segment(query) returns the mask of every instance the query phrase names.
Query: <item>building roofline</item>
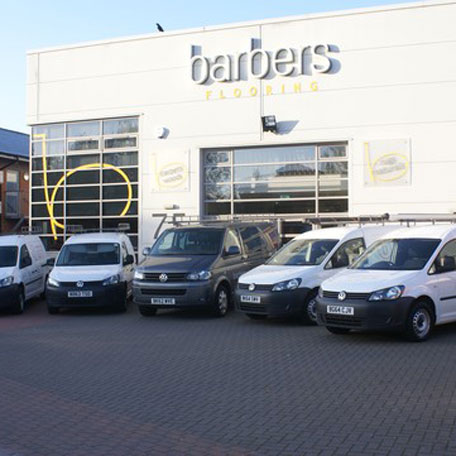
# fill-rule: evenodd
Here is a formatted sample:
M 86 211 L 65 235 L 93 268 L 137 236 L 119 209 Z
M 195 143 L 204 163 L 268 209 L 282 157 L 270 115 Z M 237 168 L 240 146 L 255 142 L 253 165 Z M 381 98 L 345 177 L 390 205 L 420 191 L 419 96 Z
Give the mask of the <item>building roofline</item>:
M 15 130 L 5 128 L 1 127 L 0 126 L 0 130 L 13 133 L 16 134 L 24 135 L 28 137 L 30 136 L 29 134 Z
M 426 0 L 418 2 L 402 3 L 389 5 L 333 11 L 292 16 L 287 16 L 280 18 L 249 21 L 210 26 L 199 27 L 166 32 L 159 32 L 109 39 L 83 42 L 79 43 L 45 48 L 27 51 L 28 55 L 66 50 L 110 44 L 144 40 L 153 38 L 157 39 L 166 37 L 205 32 L 266 25 L 289 22 L 294 22 L 303 20 L 320 19 L 355 15 L 379 13 L 389 11 L 424 8 L 456 4 L 456 0 Z

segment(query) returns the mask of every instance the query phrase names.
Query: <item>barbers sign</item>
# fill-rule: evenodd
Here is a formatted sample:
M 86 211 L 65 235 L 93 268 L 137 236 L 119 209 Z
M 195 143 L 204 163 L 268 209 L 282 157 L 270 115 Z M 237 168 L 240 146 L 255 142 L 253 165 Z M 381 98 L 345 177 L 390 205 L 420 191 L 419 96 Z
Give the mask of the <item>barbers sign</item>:
M 192 45 L 191 70 L 191 77 L 193 82 L 200 85 L 215 82 L 231 82 L 245 80 L 252 78 L 259 79 L 269 78 L 277 75 L 284 76 L 297 76 L 312 75 L 316 73 L 329 73 L 334 67 L 335 59 L 333 53 L 337 51 L 337 47 L 326 44 L 318 44 L 310 46 L 303 46 L 299 48 L 283 47 L 270 51 L 259 48 L 255 48 L 251 50 L 234 54 L 220 54 L 209 57 L 203 55 L 201 47 Z

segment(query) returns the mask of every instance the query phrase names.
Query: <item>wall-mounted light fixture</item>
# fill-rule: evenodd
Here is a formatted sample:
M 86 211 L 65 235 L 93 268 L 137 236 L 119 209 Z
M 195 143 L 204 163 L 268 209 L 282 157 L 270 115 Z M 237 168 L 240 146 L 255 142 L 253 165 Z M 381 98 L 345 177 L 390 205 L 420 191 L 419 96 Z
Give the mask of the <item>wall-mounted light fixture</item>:
M 155 135 L 157 139 L 163 139 L 167 136 L 168 132 L 167 128 L 160 126 L 156 127 L 155 128 Z
M 269 131 L 275 133 L 277 132 L 277 123 L 276 118 L 273 114 L 268 116 L 264 116 L 261 118 L 262 120 L 263 131 L 265 132 Z
M 24 173 L 23 177 L 24 181 L 28 182 L 29 180 L 29 173 L 25 172 L 27 173 Z

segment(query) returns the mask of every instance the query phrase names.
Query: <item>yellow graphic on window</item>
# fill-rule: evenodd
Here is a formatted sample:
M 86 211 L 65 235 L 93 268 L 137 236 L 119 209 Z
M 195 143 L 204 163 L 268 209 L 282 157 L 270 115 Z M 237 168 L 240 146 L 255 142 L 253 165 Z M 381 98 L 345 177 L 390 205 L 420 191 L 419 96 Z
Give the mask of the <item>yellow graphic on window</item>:
M 67 178 L 79 171 L 90 169 L 110 169 L 118 173 L 124 180 L 127 185 L 127 201 L 120 215 L 122 217 L 126 215 L 130 209 L 132 198 L 132 187 L 131 182 L 127 174 L 121 169 L 113 165 L 105 163 L 95 163 L 82 165 L 66 172 L 62 176 L 54 187 L 51 196 L 49 194 L 49 187 L 47 175 L 46 137 L 46 134 L 35 134 L 33 139 L 41 139 L 42 149 L 42 162 L 44 182 L 44 191 L 47 211 L 49 215 L 51 230 L 55 240 L 57 240 L 57 227 L 63 230 L 65 229 L 65 225 L 57 220 L 54 214 L 54 209 L 55 199 L 59 188 L 60 188 Z

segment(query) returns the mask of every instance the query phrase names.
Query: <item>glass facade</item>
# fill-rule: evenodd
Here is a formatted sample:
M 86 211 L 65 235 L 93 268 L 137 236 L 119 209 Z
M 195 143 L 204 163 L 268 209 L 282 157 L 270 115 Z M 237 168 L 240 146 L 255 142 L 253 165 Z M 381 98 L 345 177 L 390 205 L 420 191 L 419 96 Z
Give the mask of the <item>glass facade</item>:
M 128 118 L 88 121 L 36 126 L 32 130 L 31 156 L 31 184 L 32 188 L 31 227 L 40 232 L 48 250 L 57 250 L 72 233 L 84 230 L 100 231 L 101 230 L 126 229 L 136 250 L 138 242 L 138 118 Z
M 206 215 L 271 214 L 291 215 L 302 214 L 310 216 L 327 215 L 344 215 L 348 213 L 348 168 L 347 145 L 343 143 L 337 144 L 322 144 L 206 150 L 203 157 L 204 163 L 204 203 Z

